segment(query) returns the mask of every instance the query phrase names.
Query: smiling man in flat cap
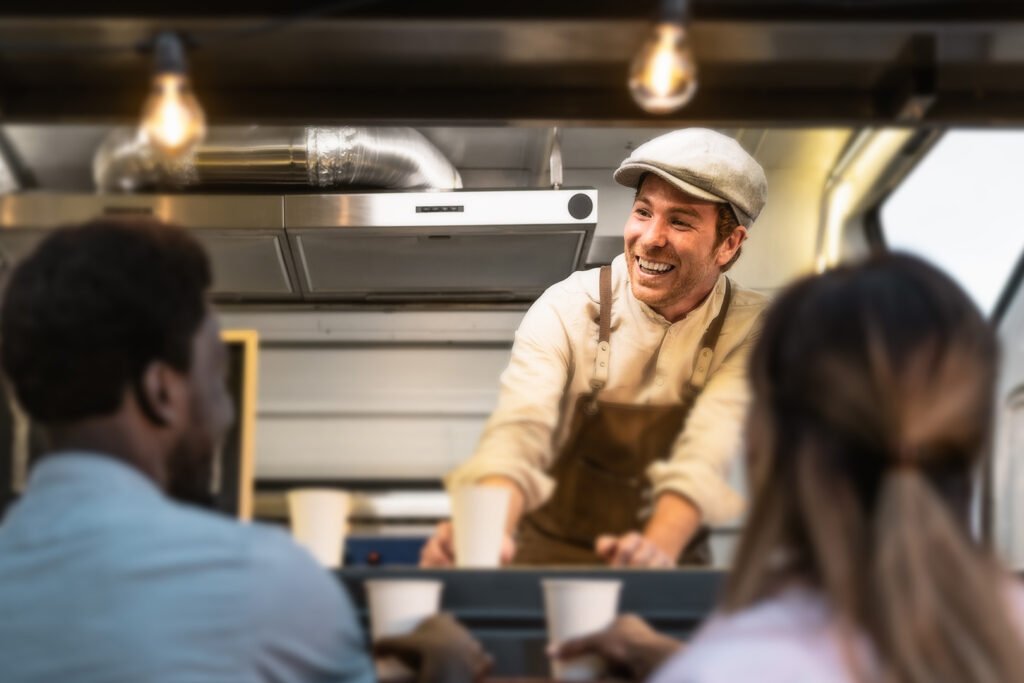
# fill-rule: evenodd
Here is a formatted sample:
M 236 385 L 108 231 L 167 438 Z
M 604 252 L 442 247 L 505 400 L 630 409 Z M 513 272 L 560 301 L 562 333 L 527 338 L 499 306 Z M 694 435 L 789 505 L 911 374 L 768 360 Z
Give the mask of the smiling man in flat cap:
M 604 268 L 576 273 L 550 288 L 533 304 L 517 331 L 509 365 L 502 377 L 498 406 L 488 422 L 473 457 L 447 477 L 448 489 L 474 483 L 509 488 L 512 500 L 503 560 L 527 564 L 587 564 L 603 562 L 616 566 L 671 566 L 677 563 L 709 563 L 705 525 L 727 521 L 740 513 L 742 501 L 726 482 L 730 464 L 741 445 L 741 427 L 748 401 L 746 358 L 758 331 L 766 297 L 735 284 L 724 274 L 740 255 L 741 246 L 766 200 L 767 185 L 763 169 L 735 140 L 708 129 L 685 129 L 664 135 L 639 146 L 616 170 L 614 180 L 637 191 L 624 231 L 625 253 Z M 422 565 L 442 566 L 453 562 L 450 525 L 444 522 L 423 549 Z

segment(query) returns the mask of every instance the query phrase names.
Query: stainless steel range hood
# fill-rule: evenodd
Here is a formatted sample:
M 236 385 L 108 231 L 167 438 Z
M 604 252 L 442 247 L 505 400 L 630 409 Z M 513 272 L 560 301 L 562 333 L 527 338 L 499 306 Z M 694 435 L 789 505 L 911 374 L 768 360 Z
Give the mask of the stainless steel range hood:
M 148 215 L 191 229 L 209 250 L 214 269 L 214 296 L 219 301 L 312 302 L 531 301 L 550 285 L 583 265 L 597 221 L 597 191 L 592 188 L 548 190 L 475 190 L 346 194 L 244 195 L 136 195 L 25 193 L 0 196 L 0 257 L 7 268 L 30 249 L 50 227 L 106 215 Z

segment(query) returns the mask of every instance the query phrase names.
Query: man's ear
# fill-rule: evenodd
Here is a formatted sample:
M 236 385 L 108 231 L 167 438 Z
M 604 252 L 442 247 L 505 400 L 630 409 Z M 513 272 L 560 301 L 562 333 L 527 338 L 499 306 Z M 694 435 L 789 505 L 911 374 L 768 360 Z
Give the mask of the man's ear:
M 141 410 L 151 421 L 160 426 L 173 426 L 184 419 L 186 401 L 184 379 L 181 374 L 162 361 L 152 361 L 145 368 L 137 383 L 135 394 Z
M 746 226 L 738 225 L 732 232 L 719 246 L 716 258 L 716 263 L 720 268 L 731 261 L 746 239 L 748 234 Z

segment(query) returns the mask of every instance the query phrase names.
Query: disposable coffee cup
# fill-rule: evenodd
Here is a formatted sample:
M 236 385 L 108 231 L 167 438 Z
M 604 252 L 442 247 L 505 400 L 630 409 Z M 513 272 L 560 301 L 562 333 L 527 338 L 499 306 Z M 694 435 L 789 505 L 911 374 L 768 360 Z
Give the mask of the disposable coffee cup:
M 505 527 L 510 499 L 510 491 L 503 486 L 463 486 L 452 493 L 452 516 L 456 567 L 492 568 L 500 566 L 500 555 L 505 533 Z
M 402 635 L 412 632 L 421 622 L 439 611 L 442 582 L 430 580 L 381 580 L 365 580 L 370 620 L 371 640 L 376 641 L 384 637 Z M 414 672 L 392 656 L 376 659 L 377 677 L 379 681 L 406 678 Z
M 287 492 L 292 534 L 297 543 L 308 549 L 323 566 L 330 568 L 339 568 L 343 563 L 344 545 L 350 501 L 350 495 L 344 491 L 329 489 L 295 489 Z
M 544 593 L 549 645 L 555 647 L 565 641 L 597 632 L 611 625 L 617 613 L 622 581 L 615 580 L 565 579 L 544 579 L 542 583 Z M 598 655 L 587 655 L 564 660 L 552 659 L 552 678 L 563 681 L 591 681 L 602 677 L 605 670 L 604 662 Z

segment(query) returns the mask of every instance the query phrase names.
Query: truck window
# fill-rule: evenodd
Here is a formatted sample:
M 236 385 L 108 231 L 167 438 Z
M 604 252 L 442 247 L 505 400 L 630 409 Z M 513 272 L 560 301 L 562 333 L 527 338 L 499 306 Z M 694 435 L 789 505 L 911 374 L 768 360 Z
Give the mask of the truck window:
M 1024 157 L 1024 131 L 961 130 L 946 133 L 881 207 L 881 225 L 884 240 L 890 249 L 911 252 L 930 260 L 956 278 L 986 314 L 991 314 L 1024 248 L 1024 184 L 1021 180 L 1021 161 Z

